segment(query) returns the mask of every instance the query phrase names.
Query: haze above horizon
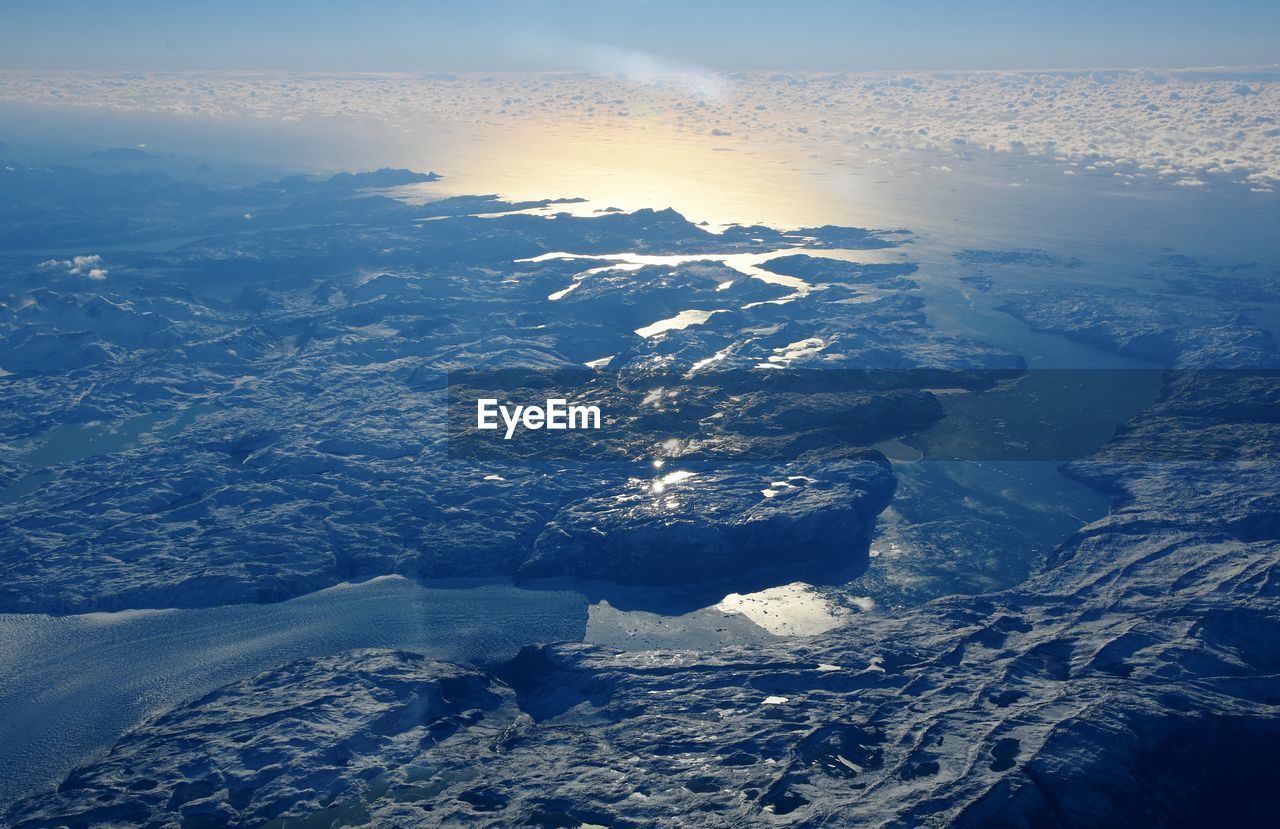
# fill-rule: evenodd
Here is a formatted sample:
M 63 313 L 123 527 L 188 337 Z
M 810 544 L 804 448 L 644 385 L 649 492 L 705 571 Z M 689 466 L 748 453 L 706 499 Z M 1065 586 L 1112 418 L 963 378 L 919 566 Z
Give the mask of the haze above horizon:
M 259 4 L 236 0 L 211 7 L 132 0 L 111 4 L 71 0 L 44 3 L 10 0 L 0 32 L 0 70 L 188 71 L 231 70 L 346 72 L 466 72 L 586 71 L 634 74 L 694 71 L 805 70 L 822 71 L 1147 68 L 1203 66 L 1265 66 L 1280 63 L 1280 5 L 1256 0 L 1106 3 L 1096 0 L 1048 5 L 991 0 L 961 4 L 922 0 L 905 12 L 899 3 L 816 1 L 780 4 L 751 0 L 681 3 L 674 0 L 524 0 L 491 0 L 482 11 L 454 4 L 383 0 L 358 5 L 328 0 Z

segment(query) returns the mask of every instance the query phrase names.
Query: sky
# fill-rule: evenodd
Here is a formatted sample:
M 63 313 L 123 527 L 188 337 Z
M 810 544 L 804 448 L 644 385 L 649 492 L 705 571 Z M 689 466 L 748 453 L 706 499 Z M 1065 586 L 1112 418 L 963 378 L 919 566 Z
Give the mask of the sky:
M 1280 64 L 1280 3 L 1273 0 L 1163 0 L 1012 2 L 1006 0 L 881 2 L 834 0 L 763 2 L 756 0 L 485 0 L 481 2 L 420 2 L 381 0 L 359 3 L 330 0 L 194 3 L 147 0 L 4 0 L 0 16 L 0 69 L 138 71 L 240 70 L 340 72 L 546 71 L 803 70 L 867 71 L 892 70 L 1250 66 Z

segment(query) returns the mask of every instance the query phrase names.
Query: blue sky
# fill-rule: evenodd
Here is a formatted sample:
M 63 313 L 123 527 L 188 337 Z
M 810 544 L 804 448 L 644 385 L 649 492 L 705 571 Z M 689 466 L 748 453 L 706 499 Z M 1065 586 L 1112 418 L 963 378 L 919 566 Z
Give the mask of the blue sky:
M 448 3 L 387 0 L 368 2 L 187 2 L 58 0 L 5 0 L 0 15 L 0 68 L 13 69 L 391 71 L 511 71 L 609 68 L 615 61 L 650 60 L 659 68 L 859 70 L 1233 66 L 1280 63 L 1280 2 L 1269 0 L 1079 2 L 936 2 L 932 0 L 901 2 L 710 0 L 492 0 Z

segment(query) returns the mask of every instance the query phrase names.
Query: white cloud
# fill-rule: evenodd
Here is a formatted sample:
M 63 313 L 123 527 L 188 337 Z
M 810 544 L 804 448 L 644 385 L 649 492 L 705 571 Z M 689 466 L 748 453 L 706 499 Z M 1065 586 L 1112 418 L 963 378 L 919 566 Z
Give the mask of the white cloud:
M 39 266 L 46 269 L 63 269 L 68 275 L 83 276 L 92 280 L 104 280 L 107 276 L 108 270 L 99 266 L 102 261 L 101 255 L 78 255 L 68 259 L 51 259 L 41 262 Z
M 990 148 L 997 152 L 1042 155 L 1077 164 L 1082 174 L 1118 170 L 1139 178 L 1159 176 L 1175 181 L 1225 175 L 1259 189 L 1280 184 L 1280 83 L 1269 74 L 1202 70 L 1179 72 L 1017 72 L 833 74 L 829 73 L 717 73 L 657 54 L 527 34 L 515 46 L 529 53 L 552 52 L 595 75 L 561 74 L 421 76 L 395 75 L 294 76 L 279 74 L 171 74 L 89 75 L 73 73 L 0 73 L 0 101 L 217 116 L 231 114 L 282 120 L 344 115 L 399 125 L 415 114 L 469 122 L 483 118 L 587 118 L 604 113 L 651 114 L 668 120 L 674 128 L 706 135 L 715 131 L 866 150 L 868 165 L 908 149 L 928 149 L 961 156 Z
M 560 36 L 527 32 L 516 37 L 513 44 L 515 50 L 538 60 L 550 59 L 583 72 L 622 79 L 633 85 L 673 89 L 685 94 L 718 100 L 728 88 L 725 80 L 713 71 L 693 63 L 643 51 L 618 47 L 603 43 L 570 40 Z

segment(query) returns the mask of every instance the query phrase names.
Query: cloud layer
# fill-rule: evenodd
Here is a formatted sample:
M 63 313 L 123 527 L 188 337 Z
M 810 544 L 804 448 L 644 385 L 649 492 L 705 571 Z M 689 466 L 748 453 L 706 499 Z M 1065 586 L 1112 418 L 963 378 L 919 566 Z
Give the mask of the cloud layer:
M 1157 178 L 1192 187 L 1221 175 L 1263 191 L 1280 183 L 1280 70 L 1232 70 L 874 74 L 712 74 L 690 67 L 682 72 L 639 55 L 597 50 L 584 56 L 585 65 L 611 74 L 485 75 L 406 75 L 156 74 L 0 73 L 0 101 L 109 108 L 113 110 L 243 116 L 292 120 L 313 116 L 345 116 L 397 124 L 421 114 L 467 122 L 568 118 L 587 119 L 660 118 L 676 129 L 719 136 L 778 138 L 878 151 L 909 149 L 981 150 L 1047 156 L 1087 172 L 1110 172 L 1127 179 Z

